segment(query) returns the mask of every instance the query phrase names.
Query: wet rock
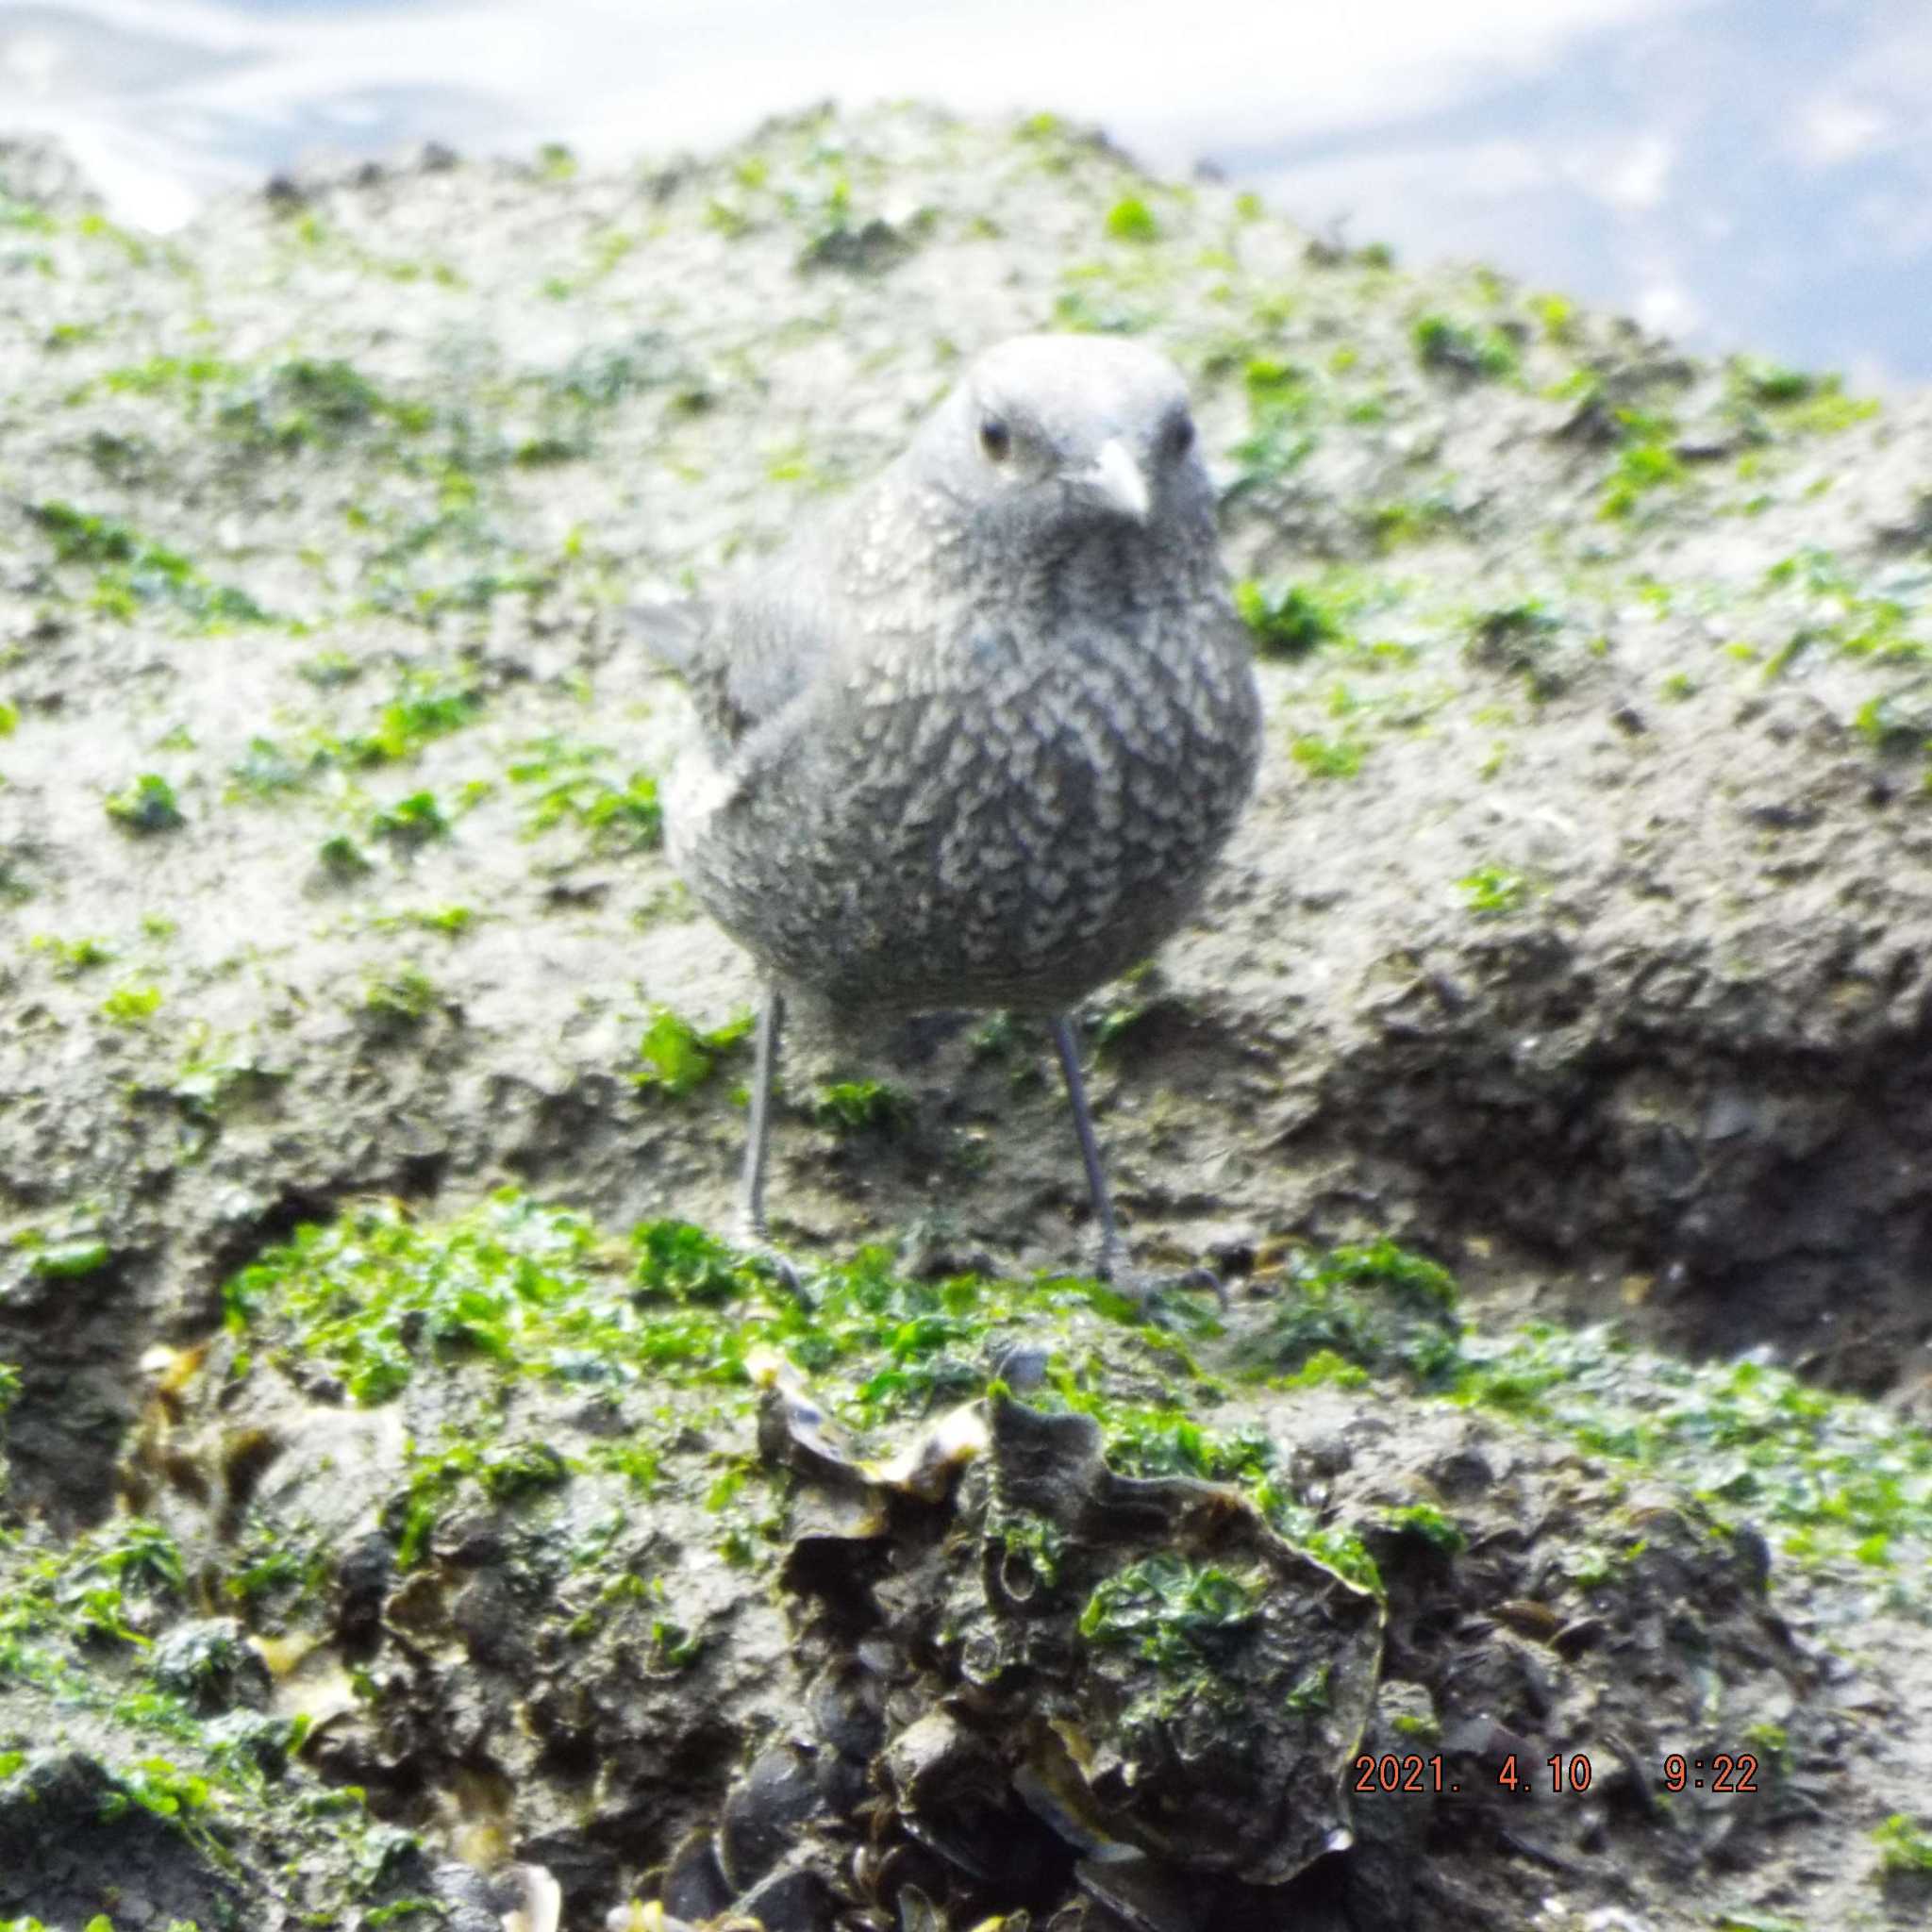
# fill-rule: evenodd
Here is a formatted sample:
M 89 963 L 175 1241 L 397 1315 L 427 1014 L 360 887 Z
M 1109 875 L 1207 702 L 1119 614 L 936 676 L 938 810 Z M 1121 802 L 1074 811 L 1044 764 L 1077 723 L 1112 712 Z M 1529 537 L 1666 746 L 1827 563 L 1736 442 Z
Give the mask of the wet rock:
M 0 194 L 50 213 L 98 210 L 101 201 L 69 153 L 55 140 L 31 136 L 10 136 L 0 140 Z
M 1356 1767 L 1351 1780 L 1358 1795 L 1352 1808 L 1353 1845 L 1343 1867 L 1352 1926 L 1399 1928 L 1413 1924 L 1414 1905 L 1430 1826 L 1440 1801 L 1436 1789 L 1440 1755 L 1420 1747 L 1439 1741 L 1440 1732 L 1433 1702 L 1425 1687 L 1385 1678 L 1378 1690 L 1374 1712 L 1361 1743 L 1361 1756 L 1374 1762 L 1373 1774 Z
M 849 274 L 876 275 L 896 266 L 913 252 L 916 244 L 903 228 L 876 216 L 857 226 L 836 225 L 809 243 L 800 256 L 800 268 L 807 270 L 835 270 Z
M 452 1860 L 438 1864 L 430 1875 L 434 1895 L 443 1909 L 451 1932 L 503 1932 L 503 1920 L 496 1885 L 483 1874 L 469 1865 Z
M 391 1540 L 379 1531 L 371 1531 L 357 1539 L 342 1553 L 334 1573 L 337 1600 L 335 1626 L 341 1641 L 352 1648 L 374 1635 L 393 1579 L 394 1550 Z
M 1917 1465 L 1841 1451 L 1802 1391 L 1740 1421 L 1759 1358 L 1871 1388 L 1924 1380 L 1929 842 L 1920 813 L 1925 401 L 1824 428 L 1738 407 L 1739 380 L 1579 310 L 1560 329 L 1455 271 L 1417 281 L 1298 234 L 1204 183 L 1122 275 L 1108 212 L 1152 189 L 1108 147 L 1068 129 L 969 127 L 909 109 L 776 124 L 732 156 L 572 180 L 441 155 L 317 168 L 140 249 L 93 224 L 65 165 L 0 148 L 19 232 L 8 453 L 25 497 L 0 509 L 8 808 L 0 898 L 18 924 L 0 1039 L 0 1349 L 10 1474 L 0 1709 L 0 1908 L 85 1924 L 111 1870 L 122 1921 L 341 1924 L 420 1892 L 446 1840 L 547 1869 L 585 1924 L 650 1891 L 693 1924 L 746 1905 L 885 1932 L 1004 1924 L 1229 1932 L 1419 1919 L 1456 1932 L 1590 1908 L 1849 1919 L 1871 1903 L 1865 1824 L 1924 1792 L 1924 1658 L 1876 1594 Z M 1136 1242 L 1184 1267 L 1210 1252 L 1244 1277 L 1224 1341 L 1114 1324 L 1074 1289 L 982 1325 L 1006 1286 L 943 1277 L 1074 1266 L 1077 1173 L 1028 1027 L 932 1026 L 906 1051 L 912 1131 L 791 1152 L 801 1296 L 782 1314 L 715 1257 L 654 1283 L 623 1231 L 642 1215 L 723 1224 L 736 1181 L 747 968 L 672 891 L 653 814 L 683 723 L 616 638 L 614 583 L 708 575 L 884 458 L 967 346 L 1050 315 L 1158 335 L 1189 366 L 1235 570 L 1299 637 L 1260 667 L 1281 734 L 1242 835 L 1159 982 L 1108 990 L 1082 1020 Z M 1485 1384 L 1470 1304 L 1314 1288 L 1300 1255 L 1380 1236 L 1478 1269 L 1513 1309 L 1582 1310 L 1740 1362 L 1699 1510 L 1642 1458 L 1705 1425 L 1657 1375 L 1647 1408 L 1601 1436 L 1565 1420 L 1577 1357 L 1487 1385 L 1529 1424 L 1480 1424 L 1439 1396 Z M 1123 1407 L 1207 1433 L 1236 1413 L 1273 1448 L 1239 1483 L 1125 1474 Z M 1406 1807 L 1353 1790 L 1352 1729 L 1376 1740 L 1393 1681 L 1427 1690 L 1390 1745 L 1457 1778 L 1413 1858 Z M 1784 1737 L 1780 1785 L 1744 1805 L 1656 1789 L 1667 1743 L 1713 1751 L 1743 1726 Z M 217 1607 L 274 1665 L 270 1709 L 246 1662 L 189 1727 L 157 1674 Z M 1827 1483 L 1873 1519 L 1852 1582 L 1790 1557 L 1783 1499 Z M 817 1265 L 918 1224 L 924 1303 L 876 1276 L 828 1323 Z M 747 1891 L 708 1848 L 753 1763 L 778 1752 L 777 1794 Z M 172 787 L 183 823 L 158 840 L 124 838 L 103 802 L 149 773 Z M 1509 1757 L 1597 1765 L 1581 1803 L 1499 1790 Z M 1041 1413 L 1091 1400 L 1112 1424 L 973 1410 L 991 1367 Z M 1857 1688 L 1820 1683 L 1818 1639 L 1884 1654 Z M 489 1199 L 507 1178 L 584 1210 L 575 1230 Z M 792 1360 L 754 1415 L 753 1324 Z M 844 205 L 889 174 L 931 217 Z
M 248 1642 L 242 1624 L 233 1619 L 210 1619 L 176 1624 L 158 1641 L 151 1654 L 150 1668 L 157 1683 L 178 1693 L 208 1715 L 240 1707 L 257 1710 L 265 1707 L 273 1687 L 269 1671 L 258 1652 Z
M 1031 1818 L 1024 1814 L 1009 1786 L 1008 1771 L 995 1752 L 951 1715 L 936 1711 L 922 1718 L 891 1740 L 879 1761 L 880 1774 L 897 1807 L 899 1822 L 917 1842 L 974 1880 L 1003 1885 L 1020 1899 L 1033 1896 L 1052 1864 L 1052 1851 Z
M 210 1856 L 170 1828 L 162 1815 L 141 1803 L 127 1783 L 91 1753 L 69 1750 L 36 1757 L 0 1781 L 0 1911 L 78 1924 L 108 1910 L 122 1886 L 148 1900 L 156 1911 L 181 1918 L 237 1907 L 239 1894 Z
M 481 1666 L 498 1670 L 527 1670 L 530 1652 L 524 1633 L 526 1619 L 508 1579 L 499 1571 L 490 1569 L 465 1584 L 449 1605 L 450 1623 L 463 1639 L 473 1658 Z

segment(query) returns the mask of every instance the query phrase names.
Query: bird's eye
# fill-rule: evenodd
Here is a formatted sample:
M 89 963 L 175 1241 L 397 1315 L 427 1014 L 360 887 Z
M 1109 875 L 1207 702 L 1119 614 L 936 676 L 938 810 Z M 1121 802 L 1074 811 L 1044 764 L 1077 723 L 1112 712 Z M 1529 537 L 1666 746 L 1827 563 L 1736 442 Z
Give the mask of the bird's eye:
M 996 463 L 1004 462 L 1010 454 L 1012 439 L 1010 429 L 1005 422 L 997 417 L 988 416 L 982 420 L 979 428 L 979 441 L 983 452 L 990 460 Z
M 1166 428 L 1163 439 L 1167 457 L 1176 460 L 1184 457 L 1192 447 L 1195 437 L 1194 424 L 1190 416 L 1183 414 L 1173 419 Z

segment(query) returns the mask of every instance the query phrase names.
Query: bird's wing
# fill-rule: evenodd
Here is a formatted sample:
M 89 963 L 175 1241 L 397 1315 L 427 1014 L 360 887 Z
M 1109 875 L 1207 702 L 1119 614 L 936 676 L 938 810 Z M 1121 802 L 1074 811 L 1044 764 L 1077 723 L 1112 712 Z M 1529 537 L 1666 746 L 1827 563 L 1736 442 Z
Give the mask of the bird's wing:
M 794 548 L 713 601 L 692 599 L 634 606 L 625 612 L 633 632 L 658 664 L 681 676 L 718 751 L 728 750 L 803 694 L 833 655 L 841 628 L 825 555 Z

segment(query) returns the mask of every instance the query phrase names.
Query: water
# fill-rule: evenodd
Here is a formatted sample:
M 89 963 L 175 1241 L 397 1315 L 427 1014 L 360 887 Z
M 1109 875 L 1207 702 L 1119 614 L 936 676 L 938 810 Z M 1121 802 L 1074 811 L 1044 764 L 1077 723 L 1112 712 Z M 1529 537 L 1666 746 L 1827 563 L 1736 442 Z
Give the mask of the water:
M 165 228 L 223 185 L 246 184 L 312 150 L 369 154 L 431 136 L 472 153 L 563 140 L 591 160 L 721 144 L 769 114 L 827 97 L 927 96 L 968 112 L 1047 108 L 1101 124 L 1163 172 L 1208 160 L 1305 224 L 1393 243 L 1407 260 L 1484 259 L 1530 282 L 1606 304 L 1710 349 L 1743 347 L 1886 388 L 1932 376 L 1932 8 L 1923 0 L 1391 0 L 1329 8 L 1293 1 L 993 0 L 975 6 L 816 0 L 0 0 L 0 128 L 44 128 L 67 140 L 124 220 Z

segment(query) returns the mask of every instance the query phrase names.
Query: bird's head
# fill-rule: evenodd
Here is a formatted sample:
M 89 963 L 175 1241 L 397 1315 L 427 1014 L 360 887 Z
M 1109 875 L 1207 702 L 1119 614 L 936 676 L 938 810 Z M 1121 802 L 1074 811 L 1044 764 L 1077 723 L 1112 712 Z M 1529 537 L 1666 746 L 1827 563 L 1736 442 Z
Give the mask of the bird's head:
M 1196 525 L 1212 515 L 1213 491 L 1200 456 L 1183 378 L 1167 358 L 1145 346 L 1113 338 L 1085 335 L 1030 335 L 1009 340 L 981 354 L 924 428 L 915 447 L 920 466 L 958 507 L 990 512 L 1001 522 L 1057 528 L 1098 523 Z

